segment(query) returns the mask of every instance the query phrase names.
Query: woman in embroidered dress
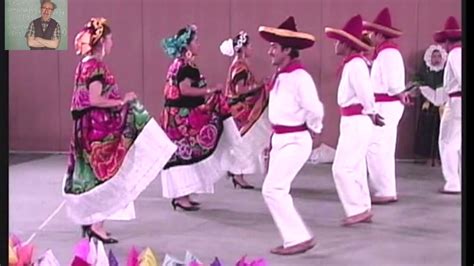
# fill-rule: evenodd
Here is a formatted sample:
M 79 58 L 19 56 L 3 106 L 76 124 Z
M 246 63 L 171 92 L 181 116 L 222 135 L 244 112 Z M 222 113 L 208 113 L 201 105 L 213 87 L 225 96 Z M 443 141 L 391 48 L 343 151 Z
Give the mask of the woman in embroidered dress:
M 157 123 L 137 100 L 133 92 L 126 93 L 124 97 L 120 95 L 116 80 L 102 58 L 111 52 L 112 44 L 111 29 L 104 18 L 92 18 L 78 34 L 75 39 L 76 54 L 82 57 L 76 69 L 71 108 L 74 125 L 68 166 L 63 185 L 63 193 L 70 218 L 75 222 L 83 226 L 83 234 L 100 239 L 105 243 L 118 243 L 116 239 L 110 237 L 103 227 L 103 220 L 127 220 L 134 219 L 135 213 L 133 202 L 159 173 L 176 149 L 175 145 L 169 140 Z
M 170 139 L 177 145 L 178 149 L 166 166 L 161 175 L 162 179 L 163 197 L 172 199 L 172 206 L 175 210 L 178 207 L 186 211 L 194 211 L 199 209 L 199 203 L 191 200 L 190 195 L 197 193 L 213 193 L 215 181 L 226 175 L 232 161 L 231 149 L 242 141 L 238 130 L 229 112 L 229 108 L 221 92 L 223 86 L 211 88 L 207 87 L 207 82 L 194 62 L 198 49 L 196 26 L 190 25 L 178 31 L 175 36 L 165 39 L 162 43 L 165 53 L 174 59 L 168 70 L 164 92 L 165 100 L 165 106 L 160 119 L 160 124 Z
M 262 173 L 263 175 L 264 170 L 260 162 L 260 157 L 268 145 L 272 131 L 267 112 L 268 98 L 268 91 L 263 81 L 257 81 L 250 69 L 248 60 L 251 55 L 251 45 L 249 39 L 248 33 L 241 31 L 238 35 L 223 42 L 220 47 L 221 53 L 227 56 L 234 58 L 229 68 L 225 94 L 229 101 L 232 115 L 239 129 L 243 139 L 243 143 L 233 150 L 236 160 L 229 172 L 235 188 L 238 186 L 244 189 L 253 189 L 254 187 L 248 184 L 244 178 L 244 174 L 249 174 Z

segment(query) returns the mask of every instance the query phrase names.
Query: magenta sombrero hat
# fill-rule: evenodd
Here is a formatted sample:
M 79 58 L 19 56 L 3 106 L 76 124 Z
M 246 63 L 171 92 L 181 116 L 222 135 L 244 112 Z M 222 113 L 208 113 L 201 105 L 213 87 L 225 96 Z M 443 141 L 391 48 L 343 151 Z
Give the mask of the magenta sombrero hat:
M 283 46 L 295 48 L 300 50 L 308 48 L 314 45 L 315 41 L 315 37 L 309 33 L 299 32 L 296 28 L 294 17 L 290 16 L 281 25 L 277 27 L 260 26 L 258 30 L 261 37 L 269 42 L 277 43 Z
M 442 43 L 446 41 L 447 40 L 457 41 L 461 40 L 462 36 L 462 33 L 459 24 L 456 19 L 452 16 L 450 16 L 446 21 L 443 30 L 435 32 L 433 36 L 434 41 L 438 43 Z
M 377 16 L 375 20 L 373 22 L 363 21 L 363 24 L 364 30 L 372 31 L 381 33 L 387 37 L 392 38 L 400 37 L 403 33 L 402 31 L 392 26 L 392 24 L 390 12 L 388 8 L 384 8 Z
M 338 40 L 347 44 L 359 51 L 368 51 L 373 48 L 362 41 L 363 33 L 362 17 L 360 15 L 356 15 L 349 20 L 343 28 L 344 29 L 339 29 L 328 27 L 325 28 L 325 32 L 327 37 Z

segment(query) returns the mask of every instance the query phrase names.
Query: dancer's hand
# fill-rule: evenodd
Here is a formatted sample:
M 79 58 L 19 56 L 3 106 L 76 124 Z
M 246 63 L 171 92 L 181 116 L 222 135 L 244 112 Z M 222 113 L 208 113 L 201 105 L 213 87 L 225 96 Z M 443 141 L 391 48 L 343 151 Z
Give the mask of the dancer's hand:
M 411 99 L 410 94 L 407 92 L 403 92 L 397 95 L 399 98 L 402 104 L 406 106 L 410 106 L 414 105 L 414 104 Z
M 130 102 L 136 99 L 137 97 L 135 93 L 133 92 L 129 92 L 125 94 L 124 98 L 124 102 Z
M 216 86 L 216 87 L 206 89 L 206 93 L 208 96 L 212 96 L 216 93 L 221 91 L 221 89 Z
M 414 98 L 415 98 L 419 95 L 420 91 L 419 93 L 419 87 L 416 87 L 416 89 L 409 90 L 408 93 L 409 97 Z
M 314 131 L 310 131 L 311 137 L 313 142 L 312 143 L 312 149 L 315 149 L 321 146 L 322 142 L 321 141 L 321 134 L 313 132 Z
M 430 102 L 429 101 L 425 101 L 422 106 L 422 110 L 428 110 L 430 106 Z
M 409 96 L 413 98 L 417 97 L 420 93 L 420 84 L 416 82 L 410 82 L 406 85 L 406 89 L 405 92 L 408 93 Z
M 384 120 L 384 118 L 378 114 L 370 114 L 369 116 L 371 119 L 374 125 L 379 126 L 384 126 L 385 124 L 383 120 Z
M 215 92 L 220 92 L 224 90 L 224 85 L 222 84 L 217 84 L 214 89 Z

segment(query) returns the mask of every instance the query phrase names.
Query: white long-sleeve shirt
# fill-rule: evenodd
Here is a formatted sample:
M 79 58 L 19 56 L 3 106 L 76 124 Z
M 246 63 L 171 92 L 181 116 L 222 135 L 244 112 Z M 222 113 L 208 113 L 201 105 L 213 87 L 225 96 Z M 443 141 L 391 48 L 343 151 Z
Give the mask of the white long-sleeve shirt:
M 387 94 L 393 96 L 398 94 L 405 90 L 405 69 L 403 59 L 401 53 L 397 49 L 393 48 L 385 48 L 379 52 L 376 58 L 374 59 L 371 70 L 371 78 L 374 90 L 374 93 Z
M 366 61 L 360 57 L 355 57 L 345 64 L 342 71 L 341 79 L 339 83 L 337 99 L 339 107 L 347 107 L 356 104 L 361 104 L 363 107 L 362 113 L 367 114 L 375 114 L 375 98 L 369 71 Z
M 461 86 L 462 82 L 462 51 L 461 47 L 456 47 L 449 52 L 447 59 L 446 66 L 444 72 L 443 83 L 443 87 L 444 91 L 448 94 L 460 91 L 463 91 Z
M 268 109 L 270 122 L 275 125 L 292 126 L 298 126 L 306 123 L 307 127 L 314 132 L 318 133 L 322 132 L 324 111 L 323 106 L 318 95 L 316 86 L 312 78 L 308 72 L 303 69 L 298 69 L 291 72 L 279 74 L 270 92 Z

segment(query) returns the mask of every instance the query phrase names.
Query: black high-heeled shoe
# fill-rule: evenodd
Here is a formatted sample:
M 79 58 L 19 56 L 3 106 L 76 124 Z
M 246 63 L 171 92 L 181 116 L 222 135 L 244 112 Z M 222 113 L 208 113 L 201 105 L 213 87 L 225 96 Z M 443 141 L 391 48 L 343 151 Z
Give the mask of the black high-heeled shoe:
M 201 204 L 200 203 L 195 201 L 189 200 L 189 201 L 192 206 L 200 206 Z
M 235 189 L 236 188 L 237 188 L 238 185 L 241 189 L 254 189 L 255 187 L 251 185 L 244 185 L 240 183 L 236 180 L 234 176 L 232 177 L 232 181 Z
M 105 244 L 115 244 L 119 242 L 118 240 L 110 237 L 106 238 L 104 238 L 96 233 L 95 230 L 94 232 L 90 226 L 87 231 L 86 229 L 87 236 L 88 234 L 89 239 L 91 238 L 95 238 L 99 240 Z
M 87 234 L 87 230 L 90 229 L 91 226 L 89 225 L 81 225 L 82 231 L 82 237 L 85 238 Z M 106 232 L 106 236 L 109 237 L 112 235 L 110 232 Z
M 174 199 L 171 202 L 171 204 L 174 210 L 178 207 L 185 211 L 196 211 L 200 209 L 200 208 L 196 206 L 191 204 L 189 207 L 181 205 L 179 202 Z

